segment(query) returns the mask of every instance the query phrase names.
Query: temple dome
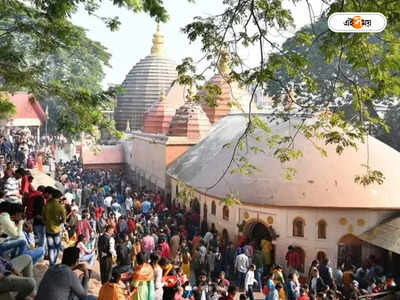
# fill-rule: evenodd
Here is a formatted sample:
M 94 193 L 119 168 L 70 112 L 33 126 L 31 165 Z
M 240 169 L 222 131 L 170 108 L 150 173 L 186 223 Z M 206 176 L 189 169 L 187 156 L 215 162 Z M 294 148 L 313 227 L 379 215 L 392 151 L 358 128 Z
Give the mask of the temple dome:
M 372 137 L 368 137 L 369 145 L 358 143 L 358 150 L 351 148 L 346 148 L 342 154 L 338 156 L 335 145 L 321 145 L 327 152 L 327 157 L 323 156 L 308 139 L 300 134 L 295 138 L 294 145 L 295 149 L 301 150 L 304 156 L 283 165 L 274 156 L 275 148 L 269 148 L 264 140 L 259 141 L 254 137 L 266 135 L 261 128 L 256 128 L 254 133 L 248 137 L 248 149 L 255 146 L 263 149 L 265 153 L 250 151 L 245 148 L 237 152 L 237 161 L 243 155 L 260 170 L 248 175 L 231 172 L 237 166 L 234 162 L 221 181 L 216 183 L 231 161 L 234 147 L 223 147 L 229 143 L 235 143 L 243 133 L 248 123 L 248 115 L 235 114 L 226 116 L 215 124 L 209 135 L 178 158 L 168 169 L 167 173 L 173 180 L 178 180 L 204 194 L 217 199 L 223 199 L 231 193 L 238 194 L 239 199 L 244 203 L 269 206 L 300 207 L 317 207 L 400 209 L 400 205 L 398 193 L 398 180 L 400 176 L 400 170 L 392 166 L 400 166 L 400 153 L 387 145 Z M 259 114 L 259 117 L 267 122 L 273 134 L 288 136 L 296 124 L 301 124 L 302 120 L 294 118 L 289 121 L 273 121 L 269 115 Z M 354 181 L 355 175 L 361 175 L 366 173 L 365 165 L 368 156 L 372 171 L 376 169 L 382 171 L 385 177 L 383 184 L 371 184 L 364 187 Z M 296 169 L 296 174 L 291 181 L 284 177 L 284 170 L 287 166 Z M 308 122 L 315 121 L 311 118 Z
M 229 79 L 229 69 L 225 55 L 221 59 L 218 69 L 219 72 L 212 77 L 207 83 L 211 85 L 218 86 L 221 90 L 221 94 L 216 97 L 216 107 L 211 107 L 205 100 L 201 101 L 201 106 L 212 124 L 216 123 L 220 119 L 229 114 L 236 113 L 243 113 L 249 111 L 249 104 L 251 99 L 251 95 L 245 88 L 240 86 L 236 81 Z M 256 106 L 255 99 L 254 99 L 251 106 L 251 112 L 259 112 Z M 206 91 L 204 90 L 199 91 L 200 98 L 206 96 Z
M 186 137 L 190 141 L 196 143 L 203 138 L 207 136 L 211 128 L 211 124 L 207 116 L 199 104 L 191 100 L 189 100 L 182 106 L 177 110 L 175 115 L 171 121 L 168 134 L 170 136 L 175 136 Z
M 144 118 L 144 122 L 143 131 L 146 133 L 158 134 L 162 134 L 166 135 L 168 132 L 170 123 L 175 114 L 177 109 L 185 103 L 185 87 L 178 84 L 174 84 L 168 92 L 167 96 L 165 97 L 163 92 L 161 92 L 160 101 L 154 104 L 146 113 Z
M 130 70 L 122 84 L 123 92 L 117 99 L 117 105 L 115 109 L 115 116 L 116 128 L 119 130 L 125 130 L 128 119 L 132 130 L 140 130 L 143 126 L 143 120 L 145 112 L 156 102 L 159 102 L 160 91 L 167 91 L 170 87 L 173 81 L 177 78 L 176 63 L 164 56 L 164 46 L 163 37 L 157 27 L 157 31 L 154 35 L 151 54 L 141 60 Z

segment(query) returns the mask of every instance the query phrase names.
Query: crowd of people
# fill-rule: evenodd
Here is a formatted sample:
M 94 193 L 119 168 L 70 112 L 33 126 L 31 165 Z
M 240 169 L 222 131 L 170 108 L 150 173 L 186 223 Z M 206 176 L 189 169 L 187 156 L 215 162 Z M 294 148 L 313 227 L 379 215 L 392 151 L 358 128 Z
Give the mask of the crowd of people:
M 36 190 L 32 185 L 32 176 L 22 163 L 16 169 L 12 163 L 8 164 L 1 181 L 0 198 L 0 300 L 3 295 L 17 299 L 59 300 L 82 299 L 119 300 L 123 299 L 142 300 L 212 300 L 255 299 L 256 292 L 267 300 L 301 300 L 316 299 L 320 300 L 357 299 L 363 295 L 397 289 L 397 278 L 386 274 L 374 256 L 357 268 L 349 264 L 333 268 L 327 258 L 313 261 L 306 275 L 296 269 L 296 251 L 292 248 L 288 249 L 286 267 L 274 264 L 272 252 L 272 242 L 267 239 L 252 241 L 245 237 L 235 242 L 217 230 L 214 225 L 200 220 L 199 208 L 194 206 L 189 209 L 174 206 L 168 198 L 159 192 L 134 188 L 120 171 L 101 170 L 85 171 L 77 158 L 71 161 L 56 163 L 56 178 L 63 186 L 63 191 L 49 186 L 39 186 Z M 43 259 L 49 260 L 49 267 L 38 285 L 33 276 L 33 266 Z M 88 295 L 88 283 L 99 272 L 102 285 L 97 295 Z M 9 187 L 11 177 L 15 186 Z

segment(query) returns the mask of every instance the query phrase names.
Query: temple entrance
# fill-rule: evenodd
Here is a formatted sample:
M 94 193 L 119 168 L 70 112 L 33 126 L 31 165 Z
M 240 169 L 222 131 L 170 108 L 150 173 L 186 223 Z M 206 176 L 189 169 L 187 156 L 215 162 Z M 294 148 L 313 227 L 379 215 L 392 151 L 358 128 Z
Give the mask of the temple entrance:
M 345 267 L 353 265 L 357 266 L 361 266 L 362 260 L 362 247 L 363 241 L 351 234 L 347 234 L 340 239 L 338 245 L 338 266 L 344 263 Z
M 275 264 L 275 245 L 271 242 L 276 239 L 275 231 L 271 226 L 267 226 L 265 223 L 257 221 L 249 222 L 245 227 L 243 233 L 247 237 L 246 244 L 252 242 L 256 248 L 261 249 L 265 254 L 269 252 L 271 264 Z M 263 239 L 265 241 L 262 243 Z
M 248 240 L 255 241 L 259 245 L 261 240 L 266 240 L 271 241 L 274 239 L 271 235 L 270 231 L 266 225 L 260 222 L 255 222 L 248 224 L 248 225 L 245 231 L 246 235 L 247 233 Z

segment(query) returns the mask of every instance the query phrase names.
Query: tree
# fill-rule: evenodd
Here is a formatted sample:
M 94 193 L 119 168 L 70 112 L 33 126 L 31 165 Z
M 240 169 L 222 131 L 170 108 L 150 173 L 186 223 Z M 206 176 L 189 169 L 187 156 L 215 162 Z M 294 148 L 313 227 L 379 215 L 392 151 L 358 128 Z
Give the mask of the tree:
M 390 128 L 390 132 L 380 129 L 377 133 L 376 135 L 378 139 L 389 145 L 398 151 L 400 151 L 400 104 L 399 104 L 392 106 L 388 111 L 385 116 L 385 120 L 387 124 Z
M 49 99 L 56 101 L 62 109 L 57 123 L 60 130 L 69 131 L 72 135 L 83 131 L 94 133 L 95 127 L 108 128 L 113 131 L 113 124 L 100 112 L 106 107 L 110 106 L 118 90 L 114 88 L 104 91 L 100 87 L 103 76 L 102 67 L 108 64 L 110 56 L 102 45 L 87 38 L 84 29 L 74 25 L 69 20 L 70 15 L 77 10 L 79 5 L 83 5 L 89 14 L 95 15 L 102 1 L 98 0 L 34 0 L 29 4 L 22 0 L 5 0 L 0 2 L 0 92 L 11 92 L 23 90 L 34 93 L 38 100 Z M 125 7 L 135 13 L 142 11 L 148 13 L 159 21 L 167 21 L 168 15 L 160 0 L 113 0 L 114 5 Z M 119 23 L 118 17 L 100 17 L 108 25 L 111 30 L 117 30 Z M 0 111 L 11 111 L 10 102 L 0 100 Z
M 383 119 L 370 114 L 370 107 L 377 103 L 400 97 L 400 58 L 399 45 L 400 21 L 398 17 L 400 10 L 397 1 L 387 0 L 367 0 L 361 1 L 339 0 L 321 0 L 327 7 L 321 16 L 328 16 L 336 12 L 382 12 L 387 19 L 387 27 L 383 32 L 372 34 L 350 34 L 336 33 L 320 27 L 315 28 L 314 17 L 308 0 L 303 1 L 309 6 L 311 25 L 310 29 L 298 32 L 292 40 L 299 46 L 309 50 L 316 46 L 333 72 L 326 80 L 318 78 L 319 74 L 313 71 L 313 57 L 309 55 L 305 56 L 286 44 L 282 47 L 271 40 L 271 34 L 293 28 L 294 22 L 291 11 L 283 6 L 283 0 L 226 0 L 225 11 L 221 14 L 204 18 L 199 17 L 183 29 L 190 41 L 201 41 L 204 57 L 208 62 L 210 68 L 216 68 L 227 51 L 230 58 L 230 75 L 226 76 L 228 81 L 235 80 L 242 84 L 253 87 L 253 101 L 256 89 L 265 89 L 273 83 L 275 87 L 273 98 L 278 104 L 287 101 L 297 104 L 301 112 L 308 114 L 323 111 L 339 97 L 351 104 L 360 116 L 358 120 L 350 125 L 341 111 L 321 114 L 318 121 L 311 125 L 300 124 L 292 136 L 280 136 L 272 135 L 268 125 L 250 112 L 247 126 L 234 148 L 233 160 L 243 166 L 239 169 L 251 172 L 255 169 L 239 151 L 246 143 L 246 137 L 254 132 L 254 127 L 259 127 L 265 131 L 265 137 L 255 137 L 274 147 L 276 158 L 285 163 L 300 156 L 300 152 L 294 149 L 294 140 L 297 134 L 301 134 L 310 139 L 316 139 L 323 143 L 336 145 L 336 150 L 340 155 L 346 147 L 356 147 L 358 141 L 364 140 L 369 124 L 378 124 L 389 130 Z M 201 88 L 204 80 L 202 73 L 198 73 L 192 59 L 186 58 L 178 68 L 180 82 Z M 354 177 L 357 182 L 382 182 L 382 174 L 372 169 L 366 163 L 366 174 Z M 253 49 L 252 56 L 258 56 L 259 62 L 256 66 L 247 66 L 240 54 L 240 46 Z M 290 109 L 276 108 L 276 118 L 290 118 L 293 113 Z M 295 98 L 291 92 L 291 86 L 287 82 L 294 84 Z M 205 97 L 206 101 L 214 105 L 212 97 Z M 318 146 L 318 150 L 324 155 L 324 149 Z M 218 91 L 208 88 L 215 95 Z M 295 5 L 303 0 L 294 0 Z M 286 83 L 281 80 L 286 76 Z M 320 95 L 319 99 L 314 95 Z

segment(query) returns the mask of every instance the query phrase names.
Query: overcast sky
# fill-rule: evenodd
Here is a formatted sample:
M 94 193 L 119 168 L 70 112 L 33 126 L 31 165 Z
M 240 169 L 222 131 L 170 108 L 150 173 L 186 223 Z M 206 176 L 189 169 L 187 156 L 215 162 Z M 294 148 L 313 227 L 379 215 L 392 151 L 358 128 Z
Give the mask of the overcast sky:
M 119 84 L 123 81 L 126 75 L 133 66 L 141 59 L 150 54 L 152 42 L 152 37 L 156 29 L 156 25 L 155 21 L 145 14 L 135 14 L 124 9 L 118 8 L 112 5 L 110 1 L 105 1 L 102 8 L 96 13 L 101 16 L 119 16 L 121 23 L 120 29 L 116 32 L 112 32 L 106 27 L 102 21 L 94 17 L 89 17 L 83 9 L 73 16 L 72 22 L 87 29 L 89 38 L 101 42 L 108 50 L 112 54 L 111 63 L 112 68 L 105 68 L 106 76 L 104 82 L 105 87 L 110 83 Z M 179 63 L 183 57 L 191 56 L 198 59 L 201 55 L 199 44 L 189 45 L 185 35 L 181 32 L 181 28 L 192 21 L 195 16 L 207 16 L 222 12 L 222 0 L 196 0 L 195 4 L 188 3 L 186 0 L 164 0 L 165 4 L 170 16 L 169 23 L 161 25 L 161 30 L 165 38 L 166 50 L 167 56 Z M 294 7 L 291 1 L 288 1 L 288 7 L 293 8 L 293 11 L 297 28 L 299 28 L 310 22 L 308 10 L 305 2 Z M 283 42 L 286 38 L 291 36 L 291 31 L 274 35 L 274 40 L 278 42 Z M 321 0 L 311 0 L 316 15 L 320 14 L 321 8 Z M 241 53 L 250 61 L 254 59 L 249 51 Z

